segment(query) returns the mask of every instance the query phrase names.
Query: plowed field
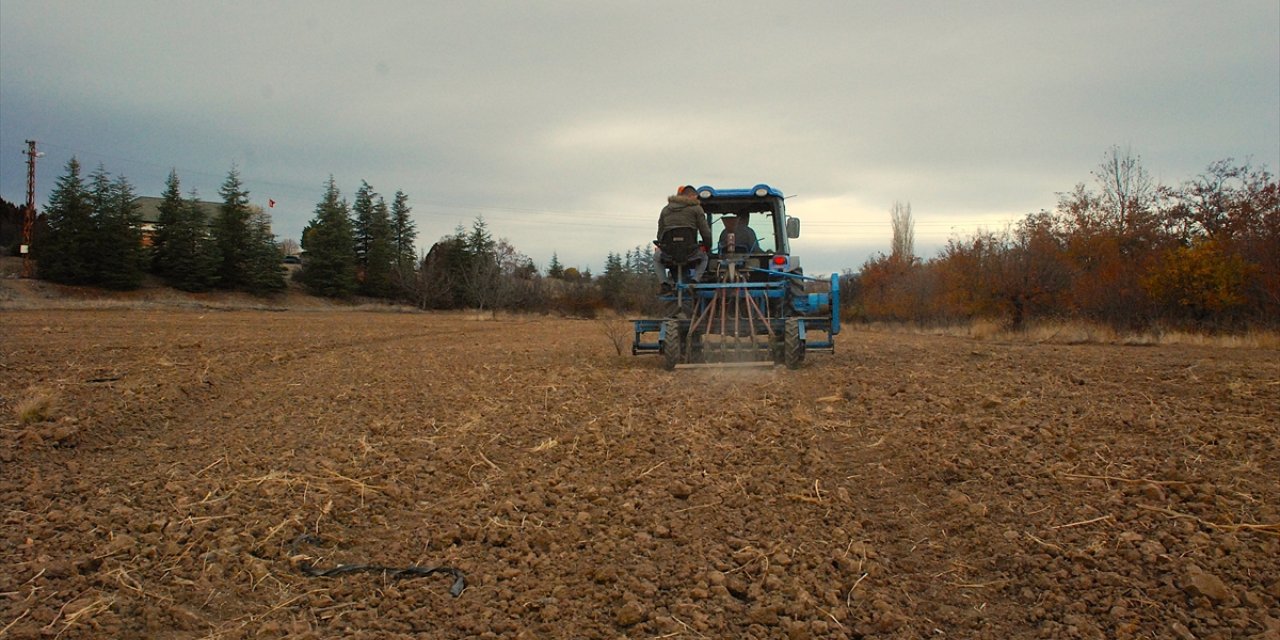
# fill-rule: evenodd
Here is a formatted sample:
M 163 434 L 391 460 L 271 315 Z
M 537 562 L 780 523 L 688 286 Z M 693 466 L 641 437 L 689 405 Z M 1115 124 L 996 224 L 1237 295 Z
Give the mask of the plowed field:
M 348 311 L 22 310 L 0 313 L 0 634 L 14 638 L 1280 638 L 1280 355 L 1275 350 L 1000 343 L 955 338 L 846 331 L 836 355 L 813 354 L 803 369 L 661 371 L 657 360 L 616 356 L 600 322 L 533 318 L 474 321 L 462 316 Z M 466 589 L 454 598 L 451 575 L 398 578 L 374 571 L 313 578 L 301 570 L 367 563 L 393 567 L 453 567 L 465 574 Z

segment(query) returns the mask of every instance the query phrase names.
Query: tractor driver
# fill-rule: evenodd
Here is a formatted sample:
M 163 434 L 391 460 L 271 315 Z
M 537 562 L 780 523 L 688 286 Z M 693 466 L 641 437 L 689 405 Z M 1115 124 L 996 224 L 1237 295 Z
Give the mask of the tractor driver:
M 679 228 L 696 228 L 701 238 L 701 245 L 704 249 L 710 246 L 711 232 L 706 215 L 700 204 L 696 188 L 690 185 L 679 187 L 676 194 L 668 197 L 668 204 L 662 209 L 658 223 L 658 241 L 669 230 Z M 654 266 L 664 289 L 670 288 L 674 283 L 664 267 L 664 256 L 660 248 L 655 255 Z M 706 255 L 704 251 L 700 262 L 695 270 L 694 278 L 699 277 L 706 266 Z
M 722 219 L 724 226 L 718 241 L 718 249 L 720 253 L 732 252 L 761 253 L 756 233 L 749 227 L 749 213 L 744 212 L 736 215 L 731 213 L 725 215 Z M 729 237 L 731 233 L 734 237 L 733 246 L 729 246 Z

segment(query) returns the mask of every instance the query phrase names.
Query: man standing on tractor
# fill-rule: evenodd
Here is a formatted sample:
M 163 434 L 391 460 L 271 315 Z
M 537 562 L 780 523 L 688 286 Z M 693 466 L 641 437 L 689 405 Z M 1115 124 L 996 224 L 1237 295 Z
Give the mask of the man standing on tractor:
M 696 188 L 688 184 L 679 188 L 676 194 L 668 197 L 668 203 L 661 211 L 658 224 L 657 238 L 660 242 L 668 230 L 679 228 L 688 228 L 697 229 L 701 239 L 701 245 L 705 251 L 711 244 L 711 231 L 704 211 L 700 204 Z M 664 267 L 663 252 L 657 249 L 654 264 L 664 288 L 669 288 L 674 284 Z

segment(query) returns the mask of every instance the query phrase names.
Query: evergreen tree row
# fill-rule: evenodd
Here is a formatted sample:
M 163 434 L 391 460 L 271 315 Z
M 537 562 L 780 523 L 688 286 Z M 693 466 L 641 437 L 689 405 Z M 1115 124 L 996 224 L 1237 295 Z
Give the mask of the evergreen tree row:
M 66 284 L 100 286 L 117 289 L 132 289 L 140 284 L 144 271 L 140 224 L 132 186 L 124 177 L 113 179 L 101 166 L 90 175 L 87 182 L 82 177 L 78 161 L 74 158 L 68 162 L 66 175 L 59 178 L 50 199 L 45 237 L 33 245 L 40 275 L 43 279 Z
M 145 247 L 134 187 L 123 176 L 113 179 L 101 166 L 85 180 L 82 176 L 79 162 L 73 156 L 50 197 L 45 228 L 34 248 L 40 278 L 60 283 L 130 289 L 140 286 L 144 273 L 151 270 L 171 286 L 190 291 L 201 291 L 216 287 L 265 294 L 285 288 L 280 253 L 271 230 L 269 217 L 257 207 L 251 207 L 237 171 L 233 168 L 220 190 L 223 200 L 216 219 L 209 221 L 197 202 L 195 192 L 183 199 L 176 170 L 169 173 L 155 233 L 150 247 Z
M 298 279 L 314 294 L 329 297 L 345 297 L 356 293 L 380 298 L 402 298 L 410 295 L 414 286 L 416 253 L 415 249 L 416 231 L 406 193 L 397 190 L 390 205 L 364 180 L 357 191 L 354 204 L 350 206 L 341 194 L 331 175 L 315 211 L 315 216 L 303 230 L 301 243 L 306 257 Z
M 495 239 L 483 217 L 443 238 L 419 261 L 415 247 L 417 233 L 406 193 L 397 190 L 389 203 L 364 180 L 349 204 L 330 175 L 313 218 L 302 231 L 303 265 L 296 277 L 312 294 L 330 297 L 365 296 L 409 300 L 424 308 L 452 309 L 456 308 L 532 310 L 554 307 L 568 296 L 574 309 L 605 305 L 620 309 L 640 309 L 654 295 L 652 253 L 639 246 L 623 254 L 609 253 L 603 275 L 594 279 L 589 270 L 565 268 L 553 254 L 545 282 L 533 262 L 504 239 Z M 153 273 L 170 286 L 191 292 L 230 288 L 264 295 L 285 288 L 282 253 L 273 236 L 269 216 L 259 207 L 252 206 L 238 171 L 233 167 L 219 190 L 221 201 L 213 213 L 193 189 L 184 197 L 176 170 L 167 176 L 155 231 L 146 247 L 134 190 L 125 177 L 114 178 L 101 167 L 85 180 L 77 160 L 72 158 L 51 196 L 45 231 L 35 245 L 40 277 L 51 281 L 125 289 L 138 287 L 146 271 Z
M 597 279 L 604 302 L 607 306 L 619 310 L 642 310 L 651 306 L 656 290 L 657 277 L 654 269 L 653 252 L 642 245 L 629 250 L 624 254 L 610 252 L 606 257 L 604 273 Z

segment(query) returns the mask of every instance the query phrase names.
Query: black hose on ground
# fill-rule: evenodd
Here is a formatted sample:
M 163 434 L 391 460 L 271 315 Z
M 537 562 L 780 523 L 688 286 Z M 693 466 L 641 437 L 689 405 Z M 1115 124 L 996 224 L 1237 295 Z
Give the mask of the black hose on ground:
M 449 591 L 452 596 L 457 597 L 465 590 L 466 584 L 464 573 L 454 567 L 423 567 L 413 566 L 398 568 L 369 564 L 340 564 L 327 569 L 322 569 L 304 560 L 297 564 L 298 571 L 310 577 L 331 577 L 360 572 L 381 573 L 392 578 L 401 578 L 424 577 L 440 573 L 454 576 L 454 581 Z M 294 557 L 300 556 L 296 548 L 302 543 L 319 544 L 320 540 L 308 534 L 300 534 L 290 545 L 290 554 Z

